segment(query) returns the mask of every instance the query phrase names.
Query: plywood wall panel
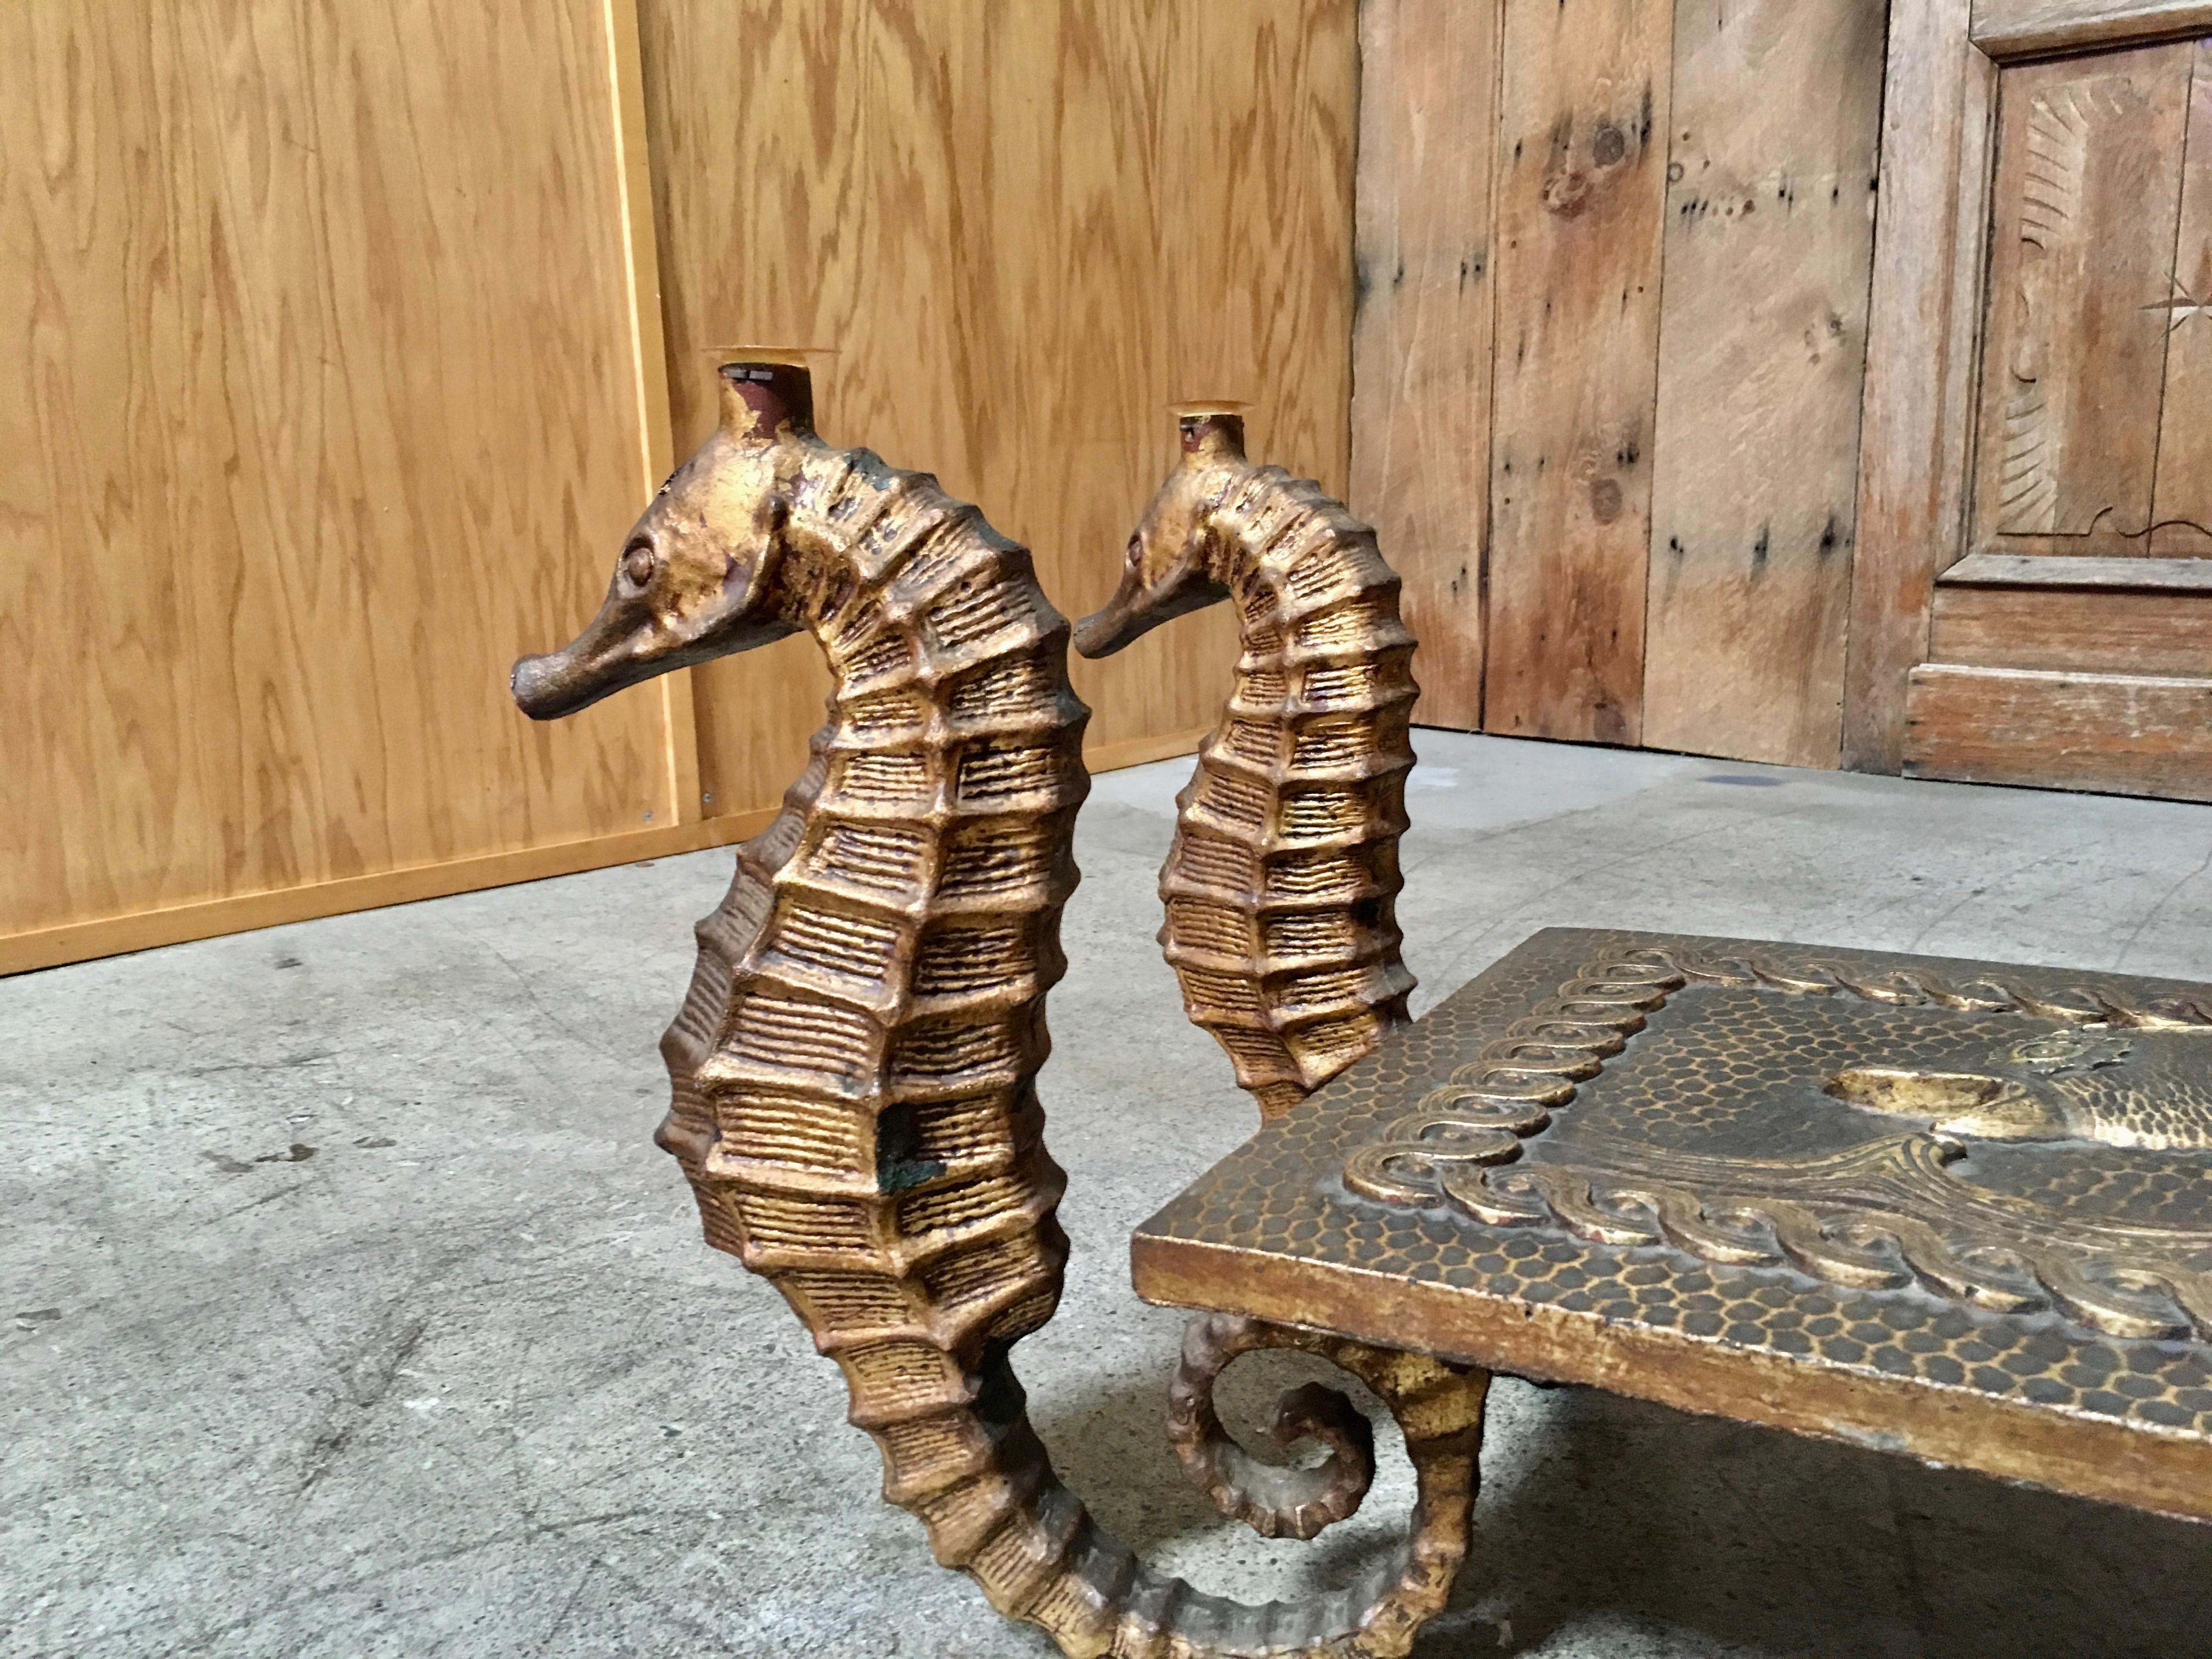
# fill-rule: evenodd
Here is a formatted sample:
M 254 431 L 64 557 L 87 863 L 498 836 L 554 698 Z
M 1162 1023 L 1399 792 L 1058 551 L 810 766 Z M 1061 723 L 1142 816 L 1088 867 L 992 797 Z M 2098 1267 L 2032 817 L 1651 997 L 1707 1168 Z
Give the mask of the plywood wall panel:
M 0 372 L 0 937 L 573 842 L 667 821 L 668 762 L 656 708 L 621 700 L 558 727 L 531 727 L 507 702 L 504 672 L 517 653 L 563 639 L 596 603 L 613 550 L 640 503 L 644 466 L 604 10 L 599 0 L 327 9 L 106 3 L 9 8 L 0 25 L 0 285 L 11 343 Z
M 1360 13 L 1362 87 L 1357 199 L 1358 306 L 1354 319 L 1351 508 L 1376 528 L 1382 550 L 1403 580 L 1403 614 L 1421 643 L 1415 666 L 1422 694 L 1414 718 L 1425 724 L 1478 730 L 1482 718 L 1484 562 L 1488 535 L 1492 324 L 1492 191 L 1495 171 L 1500 9 L 1454 0 L 1367 0 Z
M 1644 741 L 1653 746 L 1782 763 L 1831 767 L 1838 763 L 1887 9 L 1862 0 L 1679 0 L 1675 26 L 1645 671 Z
M 1504 733 L 1633 744 L 1641 740 L 1644 617 L 1672 37 L 1672 8 L 1644 0 L 1505 0 L 1494 281 L 1498 287 L 1486 729 Z
M 1351 176 L 1357 70 L 1354 0 L 1186 0 L 1139 8 L 1107 0 L 919 8 L 884 0 L 826 0 L 821 4 L 644 0 L 641 10 L 678 450 L 704 431 L 714 348 L 750 343 L 819 348 L 817 401 L 824 435 L 930 471 L 1034 551 L 1047 592 L 1073 615 L 1111 591 L 1127 534 L 1175 455 L 1171 401 L 1203 397 L 1248 399 L 1253 453 L 1346 489 L 1351 295 Z M 697 674 L 702 781 L 720 811 L 763 805 L 799 769 L 823 690 L 809 645 L 798 641 Z M 1224 696 L 1235 651 L 1232 619 L 1221 611 L 1175 623 L 1104 664 L 1078 664 L 1077 687 L 1093 708 L 1093 763 L 1192 747 Z

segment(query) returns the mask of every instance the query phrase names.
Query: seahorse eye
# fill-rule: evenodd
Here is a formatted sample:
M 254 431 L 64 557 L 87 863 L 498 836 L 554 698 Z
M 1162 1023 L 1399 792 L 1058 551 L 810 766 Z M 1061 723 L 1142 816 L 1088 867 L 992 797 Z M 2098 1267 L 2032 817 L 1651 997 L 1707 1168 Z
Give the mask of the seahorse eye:
M 648 584 L 655 568 L 656 558 L 651 545 L 641 541 L 631 544 L 625 551 L 622 562 L 622 571 L 626 579 L 635 586 L 642 587 Z
M 1125 555 L 1127 562 L 1133 570 L 1141 564 L 1143 555 L 1142 535 L 1133 533 L 1127 543 Z

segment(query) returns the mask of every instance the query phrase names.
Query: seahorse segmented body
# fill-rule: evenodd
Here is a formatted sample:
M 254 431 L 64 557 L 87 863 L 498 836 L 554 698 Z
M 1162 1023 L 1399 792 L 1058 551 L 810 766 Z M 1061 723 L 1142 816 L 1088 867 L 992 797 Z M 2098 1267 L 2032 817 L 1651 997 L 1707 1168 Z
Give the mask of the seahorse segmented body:
M 868 452 L 832 450 L 811 432 L 804 373 L 777 365 L 726 368 L 723 428 L 665 487 L 631 537 L 602 616 L 565 651 L 518 665 L 517 701 L 539 716 L 563 713 L 647 674 L 805 629 L 822 644 L 836 676 L 830 719 L 775 822 L 743 849 L 729 896 L 699 927 L 699 961 L 684 1006 L 664 1042 L 674 1102 L 659 1137 L 690 1178 L 709 1240 L 775 1283 L 848 1379 L 853 1419 L 882 1450 L 885 1495 L 923 1520 L 938 1559 L 972 1575 L 1002 1613 L 1042 1626 L 1070 1655 L 1192 1659 L 1204 1656 L 1399 1655 L 1443 1598 L 1468 1540 L 1481 1393 L 1445 1366 L 1402 1355 L 1371 1377 L 1408 1431 L 1421 1492 L 1414 1540 L 1399 1559 L 1349 1592 L 1249 1609 L 1152 1573 L 1094 1526 L 1031 1431 L 1009 1351 L 1055 1310 L 1067 1246 L 1054 1216 L 1065 1179 L 1045 1150 L 1036 1079 L 1048 1051 L 1043 1001 L 1063 970 L 1058 921 L 1074 882 L 1072 821 L 1088 787 L 1079 748 L 1086 714 L 1066 678 L 1066 624 L 1038 590 L 1029 556 L 923 475 L 890 470 Z M 1369 1352 L 1306 1333 L 1260 1339 L 1332 1354 L 1367 1375 Z
M 1239 418 L 1214 412 L 1183 417 L 1183 460 L 1147 510 L 1115 599 L 1078 628 L 1078 648 L 1095 657 L 1120 648 L 1159 622 L 1224 597 L 1236 605 L 1243 636 L 1233 692 L 1179 799 L 1178 830 L 1160 879 L 1166 915 L 1160 939 L 1180 980 L 1188 1015 L 1220 1041 L 1266 1118 L 1279 1115 L 1370 1048 L 1386 1027 L 1404 1020 L 1413 980 L 1403 965 L 1395 915 L 1405 775 L 1413 763 L 1407 728 L 1417 691 L 1409 666 L 1414 641 L 1399 618 L 1399 580 L 1380 556 L 1373 533 L 1311 482 L 1246 460 Z

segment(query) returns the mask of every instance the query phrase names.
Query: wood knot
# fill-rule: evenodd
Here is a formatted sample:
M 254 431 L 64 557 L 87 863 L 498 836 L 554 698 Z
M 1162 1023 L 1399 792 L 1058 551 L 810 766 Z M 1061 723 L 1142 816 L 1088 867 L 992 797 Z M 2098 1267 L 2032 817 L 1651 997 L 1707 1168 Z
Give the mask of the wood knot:
M 1570 218 L 1578 216 L 1587 207 L 1591 188 L 1588 175 L 1576 169 L 1547 176 L 1543 185 L 1542 198 L 1545 208 L 1553 214 Z

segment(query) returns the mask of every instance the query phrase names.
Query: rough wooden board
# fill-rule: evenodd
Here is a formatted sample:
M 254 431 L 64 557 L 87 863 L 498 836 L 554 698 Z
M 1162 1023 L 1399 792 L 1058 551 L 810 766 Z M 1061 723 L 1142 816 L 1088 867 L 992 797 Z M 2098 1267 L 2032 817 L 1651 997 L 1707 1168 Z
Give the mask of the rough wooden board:
M 1644 628 L 1671 43 L 1671 9 L 1643 0 L 1506 0 L 1497 216 L 1498 307 L 1485 729 L 1508 734 L 1634 744 L 1641 740 Z
M 1368 0 L 1360 8 L 1361 62 L 1350 507 L 1376 528 L 1384 554 L 1403 579 L 1403 614 L 1420 643 L 1415 667 L 1423 690 L 1416 714 L 1423 723 L 1474 730 L 1481 725 L 1484 651 L 1482 594 L 1488 515 L 1492 326 L 1491 195 L 1495 166 L 1499 11 L 1455 0 Z
M 2212 30 L 2212 3 L 2206 0 L 1974 0 L 1972 38 L 1980 50 L 1999 59 L 2060 52 L 2081 52 L 2100 46 Z
M 2212 560 L 2184 558 L 2075 557 L 1972 554 L 1944 571 L 1939 586 L 2021 586 L 2169 589 L 2195 591 L 2212 588 Z
M 1176 454 L 1172 401 L 1204 396 L 1249 400 L 1253 454 L 1346 489 L 1352 284 L 1352 161 L 1357 73 L 1355 0 L 1184 0 L 1140 9 L 1101 0 L 984 7 L 641 0 L 678 453 L 696 441 L 708 419 L 714 347 L 747 342 L 834 349 L 816 364 L 821 427 L 833 442 L 868 444 L 896 464 L 927 468 L 1034 552 L 1047 593 L 1070 615 L 1094 607 L 1112 587 L 1133 520 Z M 800 768 L 827 684 L 799 641 L 714 665 L 698 675 L 702 781 L 722 811 L 770 803 Z M 1099 745 L 1168 738 L 1212 720 L 1236 654 L 1234 620 L 1224 611 L 1174 623 L 1108 661 L 1073 665 Z
M 1893 6 L 1886 80 L 1882 186 L 1878 212 L 1860 459 L 1859 507 L 1845 687 L 1843 764 L 1863 770 L 1897 772 L 1901 762 L 1909 672 L 1923 658 L 1935 575 L 1960 551 L 1983 265 L 1987 140 L 1996 76 L 1995 65 L 1966 41 L 1969 0 L 1927 0 Z
M 2199 800 L 2212 799 L 2212 678 L 2089 674 L 1928 664 L 1911 673 L 1905 768 L 1909 775 Z
M 2150 552 L 2155 556 L 2193 557 L 2212 555 L 2212 38 L 2197 44 L 2185 150 L 2182 200 L 2168 315 L 2165 388 Z
M 1834 767 L 1838 752 L 1885 37 L 1885 8 L 1859 0 L 1681 0 L 1676 10 L 1644 688 L 1644 742 L 1657 747 L 1796 765 Z
M 0 271 L 17 321 L 0 380 L 1 765 L 12 806 L 0 817 L 0 928 L 19 935 L 230 901 L 319 906 L 313 894 L 443 864 L 521 856 L 670 823 L 666 756 L 658 703 L 632 698 L 556 726 L 532 726 L 506 696 L 513 658 L 563 639 L 596 604 L 641 493 L 637 367 L 603 0 L 334 9 L 118 3 L 13 6 L 0 15 Z
M 2193 678 L 2212 677 L 2212 591 L 2191 593 L 2117 590 L 1945 586 L 1936 592 L 1929 650 L 1933 661 L 1954 665 Z
M 1982 550 L 2053 554 L 2137 552 L 2150 525 L 2167 328 L 2161 304 L 2170 284 L 2193 46 L 2179 43 L 2011 69 L 2004 76 L 1997 133 L 1989 298 L 1976 458 L 1972 545 Z

